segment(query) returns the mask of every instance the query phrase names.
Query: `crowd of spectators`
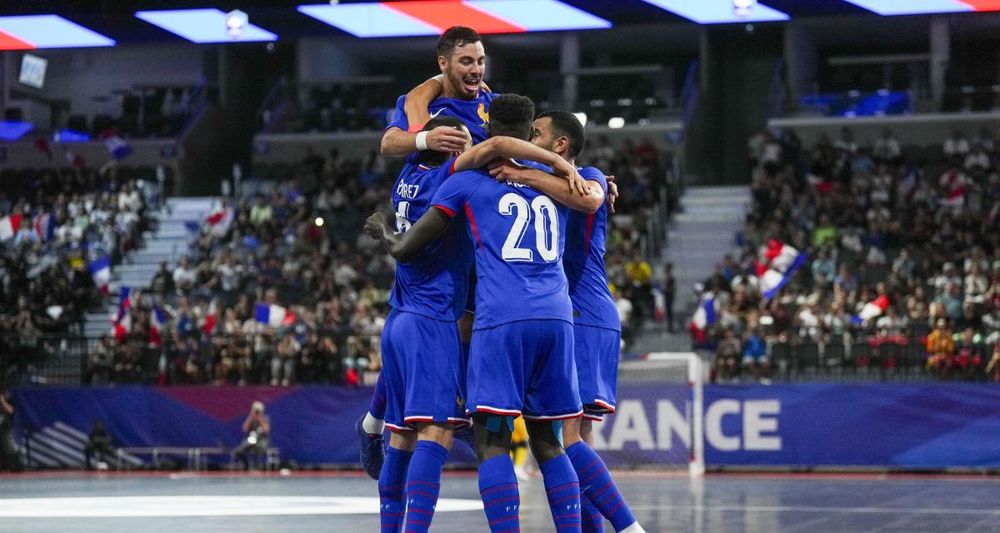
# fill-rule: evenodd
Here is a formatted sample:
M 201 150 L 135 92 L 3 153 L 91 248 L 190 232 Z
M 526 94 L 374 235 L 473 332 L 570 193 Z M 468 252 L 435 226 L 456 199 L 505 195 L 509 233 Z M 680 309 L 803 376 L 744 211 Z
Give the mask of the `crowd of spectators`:
M 128 330 L 116 339 L 109 336 L 91 350 L 87 381 L 288 385 L 292 383 L 331 382 L 353 385 L 372 379 L 381 367 L 380 338 L 388 308 L 388 297 L 395 265 L 381 247 L 360 230 L 371 211 L 391 212 L 390 188 L 397 169 L 392 165 L 346 160 L 334 149 L 325 157 L 312 153 L 296 166 L 294 177 L 231 199 L 220 199 L 214 213 L 220 221 L 202 225 L 193 237 L 188 253 L 175 264 L 162 264 L 145 292 L 129 296 Z M 643 256 L 645 221 L 665 181 L 667 158 L 649 142 L 628 142 L 617 150 L 605 139 L 598 139 L 587 161 L 615 175 L 619 184 L 616 221 L 609 227 L 607 267 L 625 327 L 652 315 L 651 268 Z M 271 314 L 276 306 L 283 310 L 285 318 L 275 323 Z M 258 316 L 258 309 L 268 309 L 268 320 Z
M 59 127 L 86 134 L 95 139 L 110 130 L 125 138 L 164 138 L 176 136 L 188 122 L 194 110 L 194 103 L 203 87 L 159 87 L 151 86 L 129 90 L 119 89 L 108 95 L 99 95 L 92 98 L 102 106 L 99 111 L 91 115 L 76 113 L 71 109 L 64 110 L 55 120 Z
M 941 145 L 941 161 L 904 158 L 900 144 L 887 129 L 871 146 L 860 145 L 846 127 L 835 142 L 823 136 L 813 146 L 804 148 L 793 130 L 776 135 L 765 131 L 749 141 L 752 169 L 752 208 L 737 239 L 738 250 L 724 258 L 704 284 L 705 292 L 714 296 L 717 317 L 704 346 L 716 352 L 716 375 L 722 379 L 737 379 L 741 371 L 766 381 L 781 356 L 810 354 L 811 363 L 893 371 L 902 364 L 942 379 L 1000 379 L 1000 231 L 1000 150 L 988 130 L 969 141 L 958 131 Z M 807 254 L 808 261 L 771 300 L 762 298 L 757 268 L 769 243 L 776 240 Z
M 48 345 L 55 335 L 69 333 L 82 334 L 84 311 L 101 302 L 101 295 L 88 266 L 94 260 L 107 256 L 112 264 L 120 262 L 141 243 L 142 233 L 154 223 L 147 215 L 147 205 L 157 201 L 158 194 L 148 181 L 135 179 L 133 169 L 108 165 L 100 169 L 84 168 L 68 168 L 60 170 L 8 170 L 0 173 L 0 219 L 9 232 L 0 241 L 0 363 L 5 372 L 13 364 L 31 364 L 56 348 Z

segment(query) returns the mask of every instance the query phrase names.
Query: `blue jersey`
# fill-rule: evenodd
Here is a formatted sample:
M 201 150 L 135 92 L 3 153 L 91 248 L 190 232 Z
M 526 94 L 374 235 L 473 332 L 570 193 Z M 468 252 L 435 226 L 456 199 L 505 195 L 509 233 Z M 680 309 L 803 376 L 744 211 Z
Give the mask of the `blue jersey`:
M 489 120 L 489 109 L 492 101 L 499 94 L 481 91 L 475 99 L 469 100 L 439 97 L 430 103 L 428 110 L 432 118 L 441 114 L 445 116 L 451 116 L 459 119 L 469 128 L 474 144 L 481 142 L 487 138 L 486 126 Z M 406 131 L 410 127 L 404 111 L 405 95 L 398 97 L 393 119 L 386 128 L 396 127 Z
M 564 269 L 568 279 L 570 295 L 573 304 L 574 324 L 612 329 L 620 331 L 620 322 L 614 300 L 610 292 L 604 261 L 608 214 L 608 209 L 605 203 L 593 215 L 571 210 L 568 219 L 566 235 L 566 250 L 563 260 Z M 606 179 L 602 171 L 592 167 L 587 167 L 579 170 L 580 175 L 586 180 L 599 182 L 606 196 L 608 187 Z
M 472 263 L 472 244 L 467 231 L 459 224 L 454 224 L 441 236 L 436 239 L 413 262 L 397 264 L 394 283 L 390 297 L 390 305 L 395 309 L 414 313 L 440 320 L 456 320 L 460 318 L 466 307 L 470 268 Z M 454 162 L 454 157 L 435 169 L 408 159 L 395 183 L 392 198 L 396 215 L 396 230 L 403 233 L 430 208 L 432 198 L 451 173 Z
M 456 173 L 437 192 L 431 204 L 452 217 L 465 213 L 466 223 L 474 239 L 476 263 L 476 314 L 474 329 L 483 329 L 519 320 L 556 319 L 572 322 L 572 308 L 569 297 L 567 280 L 562 265 L 568 209 L 532 188 L 518 184 L 496 182 L 486 171 L 478 169 Z

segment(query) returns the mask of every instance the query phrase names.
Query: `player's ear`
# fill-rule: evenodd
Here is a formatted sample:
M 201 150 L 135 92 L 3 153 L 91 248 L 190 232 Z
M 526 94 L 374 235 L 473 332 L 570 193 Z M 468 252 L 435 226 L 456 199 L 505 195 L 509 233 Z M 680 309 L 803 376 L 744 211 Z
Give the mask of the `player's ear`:
M 446 68 L 448 63 L 448 59 L 447 57 L 443 55 L 439 55 L 437 59 L 439 68 L 442 74 L 446 73 Z
M 569 142 L 569 138 L 565 136 L 561 136 L 556 140 L 556 144 L 555 148 L 558 153 L 564 153 L 568 150 Z

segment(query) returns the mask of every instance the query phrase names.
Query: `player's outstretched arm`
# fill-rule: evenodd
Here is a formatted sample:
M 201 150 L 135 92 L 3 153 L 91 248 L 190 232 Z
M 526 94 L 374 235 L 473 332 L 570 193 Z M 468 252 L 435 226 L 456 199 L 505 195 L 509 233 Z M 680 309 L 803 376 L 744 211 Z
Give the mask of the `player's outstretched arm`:
M 605 199 L 602 187 L 597 181 L 583 179 L 574 169 L 575 177 L 585 190 L 582 194 L 576 187 L 568 187 L 565 179 L 534 169 L 522 167 L 505 161 L 491 166 L 490 174 L 499 181 L 510 181 L 527 185 L 540 191 L 560 203 L 574 210 L 589 213 L 595 213 L 603 204 Z
M 570 178 L 575 172 L 575 168 L 554 152 L 549 151 L 523 140 L 504 136 L 490 138 L 462 153 L 456 160 L 454 164 L 454 171 L 457 172 L 486 166 L 498 159 L 512 159 L 534 161 L 552 167 L 559 174 Z
M 411 133 L 396 127 L 390 127 L 384 134 L 381 142 L 380 151 L 382 155 L 399 156 L 404 156 L 415 151 L 428 149 L 441 152 L 452 153 L 461 152 L 465 148 L 466 137 L 461 131 L 449 126 L 440 126 L 428 132 Z M 426 134 L 425 139 L 426 146 L 418 146 L 418 138 L 419 134 Z
M 400 262 L 409 262 L 416 258 L 422 250 L 445 230 L 450 219 L 437 209 L 429 209 L 423 216 L 404 233 L 396 233 L 389 223 L 388 219 L 385 214 L 378 212 L 372 214 L 367 220 L 364 229 L 369 236 L 382 242 L 387 252 Z

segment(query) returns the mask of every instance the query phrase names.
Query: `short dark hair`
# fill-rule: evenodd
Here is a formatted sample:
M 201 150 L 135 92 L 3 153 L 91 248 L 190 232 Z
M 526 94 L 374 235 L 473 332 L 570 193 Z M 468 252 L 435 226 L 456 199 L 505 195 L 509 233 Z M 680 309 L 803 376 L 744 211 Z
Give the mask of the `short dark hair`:
M 463 26 L 454 26 L 447 29 L 440 37 L 437 44 L 437 54 L 440 56 L 450 57 L 455 48 L 482 41 L 480 34 L 471 28 Z
M 440 126 L 451 127 L 460 130 L 467 127 L 462 121 L 455 117 L 451 116 L 437 116 L 432 118 L 422 127 L 421 131 L 430 131 Z M 432 150 L 424 150 L 419 152 L 417 157 L 418 161 L 432 165 L 439 165 L 445 162 L 452 155 L 449 153 L 439 152 Z
M 489 130 L 490 136 L 507 136 L 525 140 L 529 140 L 533 120 L 535 107 L 530 98 L 512 93 L 505 93 L 494 99 L 490 104 L 489 117 Z
M 536 118 L 550 118 L 554 132 L 558 136 L 565 136 L 569 141 L 569 146 L 567 154 L 570 158 L 575 158 L 579 156 L 585 145 L 586 140 L 584 127 L 578 118 L 573 114 L 567 111 L 556 110 L 542 113 Z

